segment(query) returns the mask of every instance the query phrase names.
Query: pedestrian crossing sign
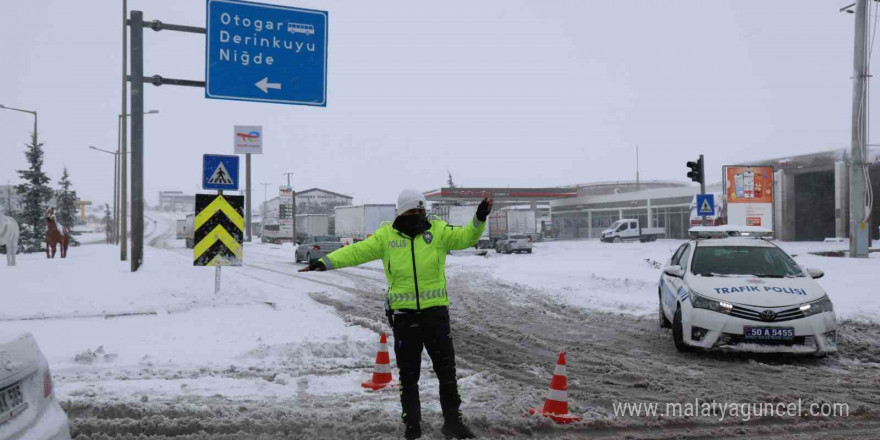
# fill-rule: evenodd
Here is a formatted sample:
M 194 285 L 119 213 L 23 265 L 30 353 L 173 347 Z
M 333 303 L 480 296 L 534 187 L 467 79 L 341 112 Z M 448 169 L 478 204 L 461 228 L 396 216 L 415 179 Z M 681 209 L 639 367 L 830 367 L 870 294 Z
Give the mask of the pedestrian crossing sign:
M 715 216 L 715 211 L 714 194 L 697 194 L 697 212 L 699 216 Z
M 203 175 L 202 188 L 208 190 L 238 190 L 239 172 L 239 157 L 231 155 L 217 155 L 205 154 L 203 157 Z

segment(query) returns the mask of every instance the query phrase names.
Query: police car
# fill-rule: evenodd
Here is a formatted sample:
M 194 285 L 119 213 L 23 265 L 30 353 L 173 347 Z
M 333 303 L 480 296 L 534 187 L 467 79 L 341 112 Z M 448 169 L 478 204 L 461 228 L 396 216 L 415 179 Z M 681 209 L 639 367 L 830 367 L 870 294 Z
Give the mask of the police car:
M 785 351 L 825 353 L 836 351 L 837 323 L 831 300 L 815 280 L 825 275 L 821 270 L 801 268 L 788 254 L 771 242 L 759 236 L 770 231 L 755 231 L 759 228 L 717 226 L 691 228 L 691 235 L 696 238 L 680 246 L 664 268 L 659 284 L 659 315 L 661 328 L 671 328 L 675 346 L 680 351 L 688 351 L 693 348 L 720 348 L 764 352 Z

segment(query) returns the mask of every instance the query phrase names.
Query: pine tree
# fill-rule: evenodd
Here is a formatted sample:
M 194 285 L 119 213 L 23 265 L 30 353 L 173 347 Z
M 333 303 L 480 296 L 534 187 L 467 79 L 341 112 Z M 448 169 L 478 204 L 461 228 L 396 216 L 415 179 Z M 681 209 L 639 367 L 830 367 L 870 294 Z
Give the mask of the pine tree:
M 15 213 L 21 229 L 20 242 L 21 252 L 43 252 L 46 232 L 46 214 L 47 204 L 51 200 L 53 193 L 52 189 L 48 186 L 50 179 L 43 170 L 43 144 L 39 142 L 38 133 L 34 130 L 31 137 L 31 142 L 26 145 L 25 155 L 29 165 L 29 169 L 17 171 L 22 182 L 16 186 L 16 192 L 22 197 L 20 210 Z
M 104 222 L 106 238 L 106 243 L 112 243 L 113 241 L 112 236 L 113 238 L 113 222 L 110 210 L 109 204 L 105 204 L 105 211 Z
M 77 205 L 78 198 L 75 190 L 71 190 L 72 184 L 70 180 L 68 170 L 64 166 L 62 177 L 58 182 L 60 189 L 56 191 L 56 209 L 57 218 L 60 224 L 69 228 L 73 227 L 76 221 Z
M 77 214 L 77 207 L 78 197 L 75 190 L 71 189 L 72 185 L 66 165 L 63 170 L 62 178 L 58 183 L 61 189 L 56 192 L 56 209 L 57 219 L 61 226 L 65 226 L 71 231 L 76 222 Z M 71 246 L 76 246 L 78 243 L 71 234 L 70 243 Z

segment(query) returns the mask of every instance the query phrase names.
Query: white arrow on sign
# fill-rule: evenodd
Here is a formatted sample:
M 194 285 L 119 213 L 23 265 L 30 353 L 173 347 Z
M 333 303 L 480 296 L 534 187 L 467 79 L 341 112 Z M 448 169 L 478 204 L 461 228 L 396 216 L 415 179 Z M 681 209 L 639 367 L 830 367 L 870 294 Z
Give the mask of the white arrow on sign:
M 256 87 L 257 87 L 265 93 L 268 93 L 268 89 L 281 89 L 281 83 L 269 83 L 267 77 L 266 77 L 255 83 Z

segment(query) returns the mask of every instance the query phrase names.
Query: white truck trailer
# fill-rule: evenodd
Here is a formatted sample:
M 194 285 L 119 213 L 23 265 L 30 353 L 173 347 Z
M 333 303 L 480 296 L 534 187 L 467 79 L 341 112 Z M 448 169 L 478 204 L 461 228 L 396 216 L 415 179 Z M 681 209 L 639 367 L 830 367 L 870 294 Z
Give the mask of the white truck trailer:
M 176 222 L 176 239 L 185 239 L 186 237 L 186 228 L 187 220 L 185 219 L 177 219 Z
M 490 246 L 495 248 L 495 242 L 509 235 L 526 235 L 530 237 L 530 240 L 535 241 L 538 237 L 537 212 L 532 209 L 508 209 L 504 210 L 493 211 L 488 218 L 487 230 L 489 230 Z
M 356 241 L 362 240 L 373 234 L 384 222 L 393 222 L 396 216 L 396 205 L 392 204 L 364 204 L 366 205 L 346 206 L 339 206 L 335 208 L 335 232 L 337 237 L 344 238 L 350 238 Z
M 329 215 L 323 214 L 304 214 L 296 216 L 296 221 L 297 237 L 303 236 L 304 238 L 318 236 L 325 236 L 329 235 Z
M 476 213 L 477 205 L 458 206 L 450 205 L 444 205 L 442 206 L 437 206 L 432 209 L 432 216 L 435 215 L 451 225 L 456 226 L 464 226 L 472 221 Z M 478 248 L 490 248 L 490 229 L 487 225 L 476 246 Z

